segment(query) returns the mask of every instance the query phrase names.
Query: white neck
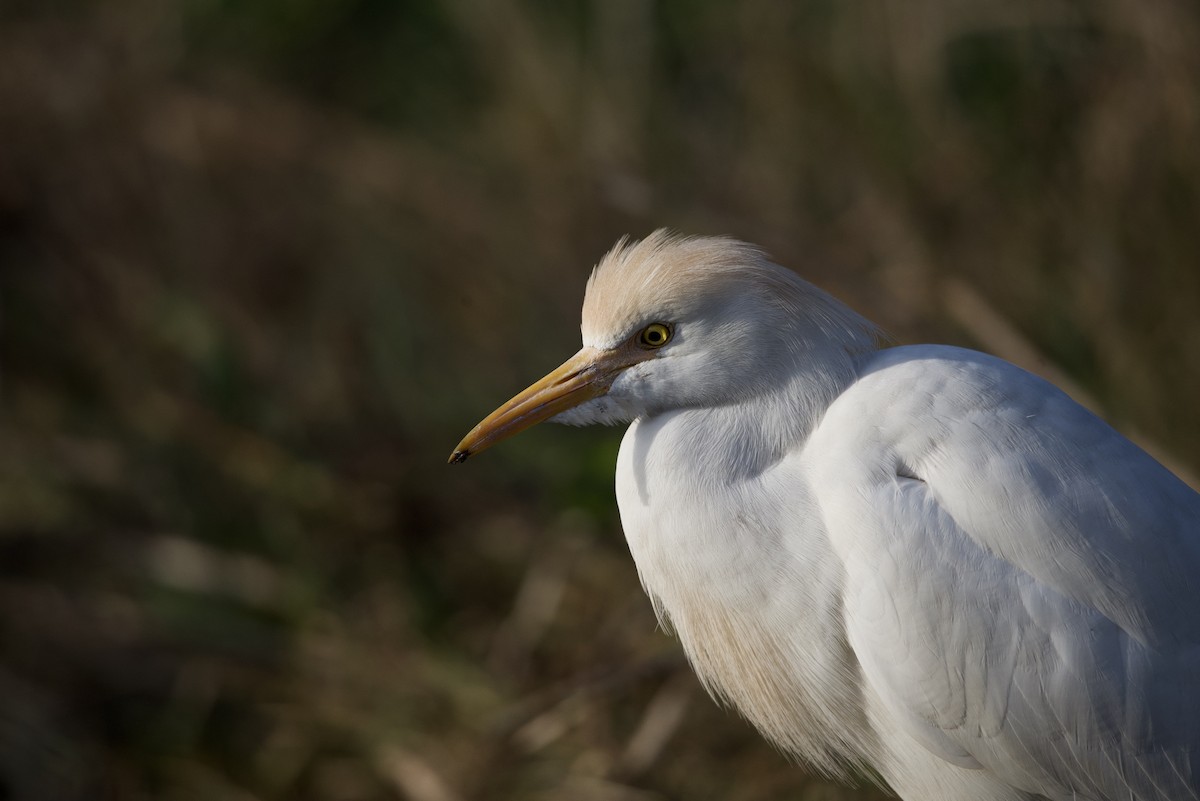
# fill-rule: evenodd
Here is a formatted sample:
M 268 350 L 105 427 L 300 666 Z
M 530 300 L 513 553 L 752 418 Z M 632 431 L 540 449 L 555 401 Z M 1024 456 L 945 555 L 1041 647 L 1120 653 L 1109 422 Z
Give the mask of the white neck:
M 660 615 L 676 631 L 701 680 L 714 694 L 728 699 L 778 745 L 829 774 L 843 774 L 846 764 L 861 760 L 872 739 L 851 681 L 854 668 L 837 607 L 843 573 L 827 541 L 820 515 L 810 500 L 795 457 L 828 405 L 853 378 L 854 364 L 848 356 L 839 369 L 830 371 L 826 361 L 810 362 L 814 369 L 798 368 L 788 386 L 739 404 L 705 409 L 679 410 L 634 421 L 623 441 L 617 469 L 617 495 L 627 539 L 643 582 Z M 785 520 L 751 516 L 746 510 L 780 508 L 760 500 L 787 492 L 789 510 L 800 515 Z M 828 744 L 829 732 L 847 731 L 845 741 Z

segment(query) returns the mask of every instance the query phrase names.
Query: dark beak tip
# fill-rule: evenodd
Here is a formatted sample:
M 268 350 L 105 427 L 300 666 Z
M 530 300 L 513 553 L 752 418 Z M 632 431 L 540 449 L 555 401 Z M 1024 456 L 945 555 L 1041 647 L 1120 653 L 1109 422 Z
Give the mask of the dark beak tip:
M 470 455 L 470 451 L 460 450 L 455 450 L 448 459 L 448 464 L 459 464 L 466 461 Z

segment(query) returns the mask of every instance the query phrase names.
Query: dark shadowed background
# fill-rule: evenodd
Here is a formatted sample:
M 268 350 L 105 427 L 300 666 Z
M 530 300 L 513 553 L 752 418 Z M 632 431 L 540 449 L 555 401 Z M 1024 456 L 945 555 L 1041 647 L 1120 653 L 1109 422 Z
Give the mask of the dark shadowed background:
M 668 227 L 748 238 L 882 324 L 901 342 L 944 341 L 985 349 L 1051 376 L 1173 465 L 1194 475 L 1200 463 L 1200 9 L 1190 0 L 868 0 L 728 3 L 711 0 L 108 0 L 2 0 L 0 21 L 0 799 L 295 799 L 428 801 L 874 798 L 806 776 L 706 697 L 651 614 L 621 535 L 610 484 L 620 432 L 542 427 L 453 469 L 443 463 L 454 444 L 481 416 L 578 348 L 578 307 L 588 270 L 618 236 Z

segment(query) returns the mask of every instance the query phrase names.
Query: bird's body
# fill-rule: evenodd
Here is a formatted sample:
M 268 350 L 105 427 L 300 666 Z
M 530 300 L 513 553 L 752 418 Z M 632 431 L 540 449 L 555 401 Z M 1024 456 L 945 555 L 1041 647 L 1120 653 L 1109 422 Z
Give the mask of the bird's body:
M 617 473 L 618 502 L 629 545 L 647 590 L 664 611 L 704 683 L 742 710 L 771 739 L 830 773 L 860 763 L 874 768 L 906 799 L 948 799 L 1095 798 L 1180 799 L 1196 797 L 1191 763 L 1200 756 L 1200 563 L 1197 496 L 1152 459 L 1044 382 L 1004 362 L 955 348 L 911 347 L 873 353 L 816 424 L 779 459 L 757 464 L 711 458 L 736 452 L 749 435 L 738 424 L 774 430 L 781 407 L 769 402 L 737 421 L 714 425 L 722 410 L 679 410 L 634 422 L 623 440 Z
M 539 415 L 571 423 L 631 421 L 617 460 L 617 499 L 630 549 L 654 606 L 676 632 L 700 678 L 781 747 L 833 776 L 873 769 L 904 799 L 1158 801 L 1200 798 L 1200 496 L 1145 453 L 1048 383 L 994 357 L 941 345 L 879 348 L 874 327 L 823 293 L 739 243 L 716 239 L 677 239 L 660 233 L 613 251 L 594 273 L 585 299 L 582 355 L 480 424 L 457 454 L 488 446 L 487 432 L 529 425 Z

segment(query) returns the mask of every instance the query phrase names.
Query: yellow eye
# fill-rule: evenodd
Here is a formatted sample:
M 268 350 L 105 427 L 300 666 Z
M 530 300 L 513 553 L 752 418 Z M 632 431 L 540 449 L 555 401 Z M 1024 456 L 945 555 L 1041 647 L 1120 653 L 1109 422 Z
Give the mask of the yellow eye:
M 663 346 L 670 340 L 672 332 L 670 328 L 666 325 L 661 323 L 652 323 L 642 330 L 638 337 L 639 344 L 645 347 L 652 348 L 658 348 Z

